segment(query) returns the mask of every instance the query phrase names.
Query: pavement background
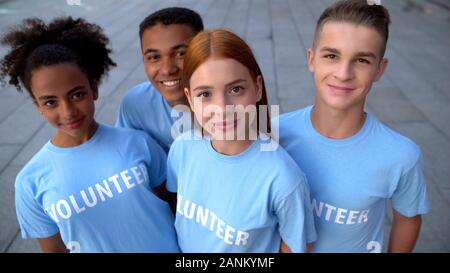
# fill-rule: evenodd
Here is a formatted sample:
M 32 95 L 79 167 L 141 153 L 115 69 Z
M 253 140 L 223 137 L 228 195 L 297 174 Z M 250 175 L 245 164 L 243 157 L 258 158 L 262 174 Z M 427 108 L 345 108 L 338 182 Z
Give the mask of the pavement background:
M 147 79 L 141 62 L 138 32 L 138 24 L 144 17 L 160 8 L 174 6 L 184 6 L 196 10 L 203 17 L 206 28 L 226 27 L 247 40 L 256 54 L 264 74 L 271 104 L 279 104 L 282 112 L 290 111 L 313 103 L 314 97 L 313 79 L 306 66 L 306 50 L 312 43 L 315 22 L 321 13 L 333 0 L 124 0 L 79 0 L 80 6 L 70 4 L 78 0 L 0 0 L 0 33 L 3 33 L 13 25 L 28 17 L 37 16 L 48 20 L 57 16 L 68 15 L 85 18 L 102 26 L 110 38 L 114 52 L 113 57 L 118 65 L 100 87 L 100 98 L 97 103 L 96 120 L 112 125 L 121 99 L 127 89 Z M 369 96 L 367 110 L 396 130 L 412 139 L 421 146 L 424 155 L 425 173 L 432 208 L 431 212 L 423 217 L 423 224 L 415 252 L 450 252 L 450 106 L 450 0 L 381 0 L 391 13 L 392 21 L 390 37 L 386 54 L 390 61 L 388 69 L 380 82 L 375 84 Z M 54 131 L 37 112 L 27 93 L 17 93 L 13 87 L 7 86 L 0 88 L 0 252 L 41 252 L 36 241 L 21 239 L 14 206 L 14 180 L 18 172 L 51 136 Z M 391 216 L 386 216 L 386 226 L 389 233 Z M 0 57 L 6 53 L 6 49 L 0 46 Z

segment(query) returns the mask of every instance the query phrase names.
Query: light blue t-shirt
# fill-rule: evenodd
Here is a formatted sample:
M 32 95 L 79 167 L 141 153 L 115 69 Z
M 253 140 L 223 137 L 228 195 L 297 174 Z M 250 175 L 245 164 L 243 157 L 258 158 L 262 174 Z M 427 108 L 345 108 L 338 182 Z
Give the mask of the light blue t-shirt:
M 183 106 L 184 110 L 180 111 L 174 110 L 153 86 L 148 80 L 132 88 L 127 92 L 122 101 L 117 118 L 115 126 L 120 127 L 131 128 L 144 131 L 152 137 L 167 153 L 174 139 L 173 134 L 175 137 L 184 132 L 191 130 L 191 115 L 187 106 Z
M 177 192 L 178 199 L 175 226 L 181 251 L 187 252 L 279 252 L 281 238 L 295 252 L 305 252 L 306 241 L 314 241 L 316 236 L 310 204 L 309 190 L 304 175 L 292 159 L 280 146 L 274 151 L 260 151 L 262 140 L 257 140 L 243 152 L 234 156 L 223 155 L 215 151 L 208 139 L 182 140 L 183 135 L 173 143 L 168 156 L 168 178 L 167 187 L 170 192 Z
M 313 252 L 384 252 L 384 224 L 387 200 L 391 200 L 393 208 L 404 216 L 410 217 L 428 212 L 429 208 L 422 168 L 421 153 L 419 148 L 415 143 L 384 125 L 369 113 L 361 130 L 353 136 L 345 139 L 331 139 L 323 136 L 314 129 L 310 115 L 312 106 L 309 107 L 281 115 L 279 122 L 280 143 L 293 158 L 304 172 L 309 182 L 318 238 L 313 247 Z
M 53 145 L 50 141 L 29 161 L 16 178 L 16 210 L 23 238 L 47 238 L 59 232 L 68 249 L 74 252 L 179 252 L 174 226 L 174 217 L 167 203 L 155 196 L 151 189 L 161 184 L 166 179 L 166 154 L 154 141 L 143 132 L 122 128 L 114 128 L 99 124 L 98 129 L 90 140 L 78 146 L 70 148 L 63 148 Z

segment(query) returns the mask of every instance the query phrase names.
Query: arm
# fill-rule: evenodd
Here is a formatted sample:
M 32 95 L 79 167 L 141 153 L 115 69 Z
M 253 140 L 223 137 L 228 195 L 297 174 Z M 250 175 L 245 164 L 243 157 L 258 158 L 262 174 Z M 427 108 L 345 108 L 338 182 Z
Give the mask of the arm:
M 68 253 L 68 250 L 65 245 L 61 238 L 60 233 L 57 233 L 57 234 L 47 238 L 39 238 L 37 239 L 43 252 L 48 253 Z
M 161 185 L 152 189 L 155 194 L 161 199 L 168 203 L 170 206 L 173 213 L 175 214 L 176 210 L 176 207 L 177 197 L 176 193 L 169 192 L 166 188 L 166 181 L 164 181 Z
M 280 249 L 279 253 L 292 253 L 292 251 L 286 243 L 285 244 L 283 240 L 281 240 Z M 307 248 L 306 253 L 310 253 L 312 250 L 312 244 L 307 244 Z
M 283 253 L 292 253 L 292 251 L 287 244 L 285 244 L 283 240 L 281 240 L 280 249 L 280 251 L 278 252 Z
M 388 251 L 389 253 L 408 252 L 412 252 L 416 243 L 419 233 L 421 225 L 421 215 L 417 215 L 413 217 L 408 217 L 404 216 L 397 212 L 398 211 L 393 210 L 393 223 L 391 231 L 390 236 Z

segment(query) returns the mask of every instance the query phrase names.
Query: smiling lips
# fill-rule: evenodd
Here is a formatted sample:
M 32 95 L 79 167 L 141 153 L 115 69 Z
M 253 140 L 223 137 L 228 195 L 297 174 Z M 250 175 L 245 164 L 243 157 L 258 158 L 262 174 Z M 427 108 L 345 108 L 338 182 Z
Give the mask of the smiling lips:
M 170 87 L 177 86 L 180 82 L 179 78 L 178 80 L 177 80 L 161 81 L 162 85 L 167 86 L 165 87 Z
M 328 86 L 333 93 L 340 94 L 348 94 L 352 92 L 352 91 L 356 89 L 352 87 L 341 86 L 328 84 Z
M 213 123 L 215 128 L 216 128 L 222 131 L 226 131 L 232 128 L 236 128 L 237 126 L 238 120 L 228 120 L 230 121 L 217 122 Z
M 84 120 L 84 117 L 80 118 L 76 120 L 74 120 L 64 124 L 64 126 L 70 129 L 75 129 L 79 128 L 82 124 Z

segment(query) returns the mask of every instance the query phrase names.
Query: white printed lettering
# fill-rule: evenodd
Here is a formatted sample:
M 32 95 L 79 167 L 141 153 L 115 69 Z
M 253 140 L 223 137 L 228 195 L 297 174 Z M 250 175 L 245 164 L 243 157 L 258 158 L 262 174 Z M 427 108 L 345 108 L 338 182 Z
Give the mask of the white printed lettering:
M 132 178 L 132 177 L 128 175 L 128 170 L 123 170 L 125 171 L 120 172 L 120 175 L 127 189 L 130 189 L 136 185 L 134 183 L 130 183 L 130 181 Z
M 73 207 L 74 207 L 76 213 L 78 214 L 85 210 L 86 208 L 84 206 L 80 208 L 77 203 L 73 195 L 70 195 L 69 198 L 71 202 Z

